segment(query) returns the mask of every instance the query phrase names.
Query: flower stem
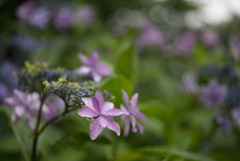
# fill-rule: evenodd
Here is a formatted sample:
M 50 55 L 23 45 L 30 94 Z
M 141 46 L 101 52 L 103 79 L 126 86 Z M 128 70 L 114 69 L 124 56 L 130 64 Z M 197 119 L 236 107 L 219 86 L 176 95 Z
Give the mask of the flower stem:
M 46 98 L 46 95 L 44 95 L 41 97 L 41 101 L 38 114 L 37 121 L 35 128 L 33 132 L 33 144 L 31 156 L 31 161 L 36 161 L 37 159 L 36 150 L 37 152 L 37 145 L 39 136 L 38 129 L 40 124 L 42 113 L 42 109 L 44 102 Z

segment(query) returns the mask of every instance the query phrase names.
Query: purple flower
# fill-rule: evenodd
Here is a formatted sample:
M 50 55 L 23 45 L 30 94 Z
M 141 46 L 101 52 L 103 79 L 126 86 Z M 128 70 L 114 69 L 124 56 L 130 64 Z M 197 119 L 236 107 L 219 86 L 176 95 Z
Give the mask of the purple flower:
M 142 135 L 144 131 L 144 127 L 137 122 L 135 118 L 136 117 L 141 120 L 147 120 L 147 118 L 143 113 L 139 112 L 139 111 L 136 105 L 138 101 L 138 93 L 134 94 L 131 99 L 130 101 L 129 98 L 125 91 L 123 90 L 122 89 L 124 104 L 125 102 L 125 106 L 121 104 L 121 108 L 124 113 L 124 115 L 122 117 L 122 121 L 124 122 L 125 126 L 124 132 L 124 136 L 127 136 L 129 134 L 130 128 L 130 123 L 132 126 L 132 130 L 133 132 L 137 132 L 137 127 Z M 126 109 L 125 107 L 126 105 Z
M 123 114 L 123 113 L 120 109 L 116 109 L 114 108 L 114 104 L 111 102 L 104 102 L 104 99 L 102 95 L 98 90 L 92 98 L 82 98 L 82 99 L 85 104 L 85 106 L 81 108 L 78 112 L 78 115 L 82 116 L 80 117 L 94 118 L 95 120 L 90 123 L 90 138 L 94 141 L 97 137 L 103 130 L 106 127 L 111 130 L 117 133 L 117 135 L 120 135 L 120 127 L 118 123 L 114 121 L 113 117 L 111 116 L 118 116 Z
M 64 109 L 64 101 L 58 97 L 54 95 L 52 95 L 48 96 L 48 97 L 45 104 L 46 104 L 48 108 L 43 108 L 43 115 L 44 119 L 48 121 L 59 114 L 61 112 L 59 111 Z
M 179 54 L 187 55 L 191 54 L 191 53 L 193 50 L 195 43 L 196 38 L 194 33 L 191 31 L 187 31 L 182 34 L 184 35 L 182 35 L 176 40 L 174 44 L 176 48 L 177 52 L 179 52 Z
M 226 130 L 226 132 L 230 133 L 231 131 L 231 124 L 230 120 L 226 117 L 222 116 L 224 115 L 218 114 L 216 117 L 216 121 L 219 127 L 224 128 L 222 129 Z
M 76 11 L 75 15 L 75 19 L 78 23 L 78 21 L 84 25 L 86 27 L 87 27 L 94 23 L 94 22 L 96 18 L 95 17 L 95 11 L 93 10 L 94 9 L 88 6 L 85 6 L 80 8 Z
M 61 31 L 63 31 L 67 30 L 72 26 L 73 22 L 73 18 L 72 11 L 68 8 L 61 8 L 56 14 L 54 18 L 54 24 L 57 29 Z
M 140 36 L 137 40 L 136 45 L 137 43 L 137 47 L 140 51 L 141 50 L 146 47 L 150 47 L 154 46 L 157 47 L 161 46 L 164 42 L 164 36 L 162 32 L 155 26 L 151 23 L 148 23 L 143 26 L 142 32 Z
M 50 13 L 47 9 L 43 8 L 39 8 L 37 9 L 30 15 L 29 20 L 28 20 L 30 24 L 41 29 L 42 29 L 46 28 L 49 22 L 50 18 Z
M 10 91 L 9 90 L 4 84 L 0 82 L 0 102 L 1 102 L 7 97 L 10 95 Z
M 75 70 L 76 73 L 81 75 L 85 75 L 93 77 L 93 78 L 95 82 L 99 82 L 101 80 L 102 76 L 106 76 L 111 74 L 110 70 L 108 68 L 105 64 L 99 63 L 97 63 L 99 59 L 99 56 L 97 52 L 93 52 L 90 59 L 86 57 L 86 56 L 82 54 L 78 54 L 79 59 L 83 62 L 84 65 L 81 67 Z
M 25 119 L 25 123 L 29 128 L 33 130 L 34 128 L 33 124 L 32 123 L 32 119 L 37 117 L 40 105 L 40 98 L 38 93 L 31 93 L 31 94 L 17 90 L 16 88 L 14 91 L 14 95 L 13 97 L 9 97 L 5 99 L 5 104 L 10 108 L 14 110 L 13 114 L 12 115 L 12 120 L 15 124 L 16 123 L 21 119 Z M 44 103 L 43 108 L 48 108 Z
M 198 85 L 196 79 L 197 78 L 193 75 L 191 74 L 187 74 L 183 76 L 182 80 L 181 89 L 183 92 L 190 93 L 196 93 L 198 89 Z
M 202 103 L 206 106 L 211 107 L 217 107 L 221 105 L 224 102 L 226 94 L 226 87 L 218 84 L 217 80 L 211 80 L 209 84 L 208 82 L 208 85 L 202 87 L 201 92 L 201 97 L 200 99 Z
M 210 47 L 216 46 L 218 43 L 219 39 L 218 35 L 214 30 L 210 29 L 206 29 L 201 36 L 201 41 L 202 39 L 203 43 Z
M 16 13 L 16 15 L 21 21 L 26 22 L 28 19 L 32 10 L 33 10 L 33 4 L 34 6 L 33 2 L 29 1 L 25 2 L 17 8 Z
M 233 109 L 232 113 L 231 113 L 233 118 L 236 122 L 239 128 L 240 128 L 240 107 L 236 107 L 238 108 Z

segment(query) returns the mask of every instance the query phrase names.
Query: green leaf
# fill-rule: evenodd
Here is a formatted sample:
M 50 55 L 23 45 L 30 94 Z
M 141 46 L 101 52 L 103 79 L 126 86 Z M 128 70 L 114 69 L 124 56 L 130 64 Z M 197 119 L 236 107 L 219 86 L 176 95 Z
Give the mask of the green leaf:
M 115 76 L 106 80 L 100 85 L 99 90 L 106 90 L 111 93 L 115 96 L 115 100 L 114 102 L 116 107 L 118 108 L 123 101 L 122 100 L 122 89 L 126 91 L 129 95 L 132 93 L 132 86 L 130 82 L 125 78 L 122 76 Z
M 154 147 L 148 147 L 140 149 L 140 151 L 145 152 L 151 154 L 149 155 L 156 154 L 162 156 L 167 155 L 165 154 L 170 154 L 181 158 L 190 160 L 195 161 L 213 161 L 215 160 L 211 158 L 204 155 L 191 152 L 187 151 L 174 148 L 162 147 L 156 146 Z
M 116 73 L 124 76 L 129 79 L 133 84 L 136 78 L 137 68 L 137 56 L 134 45 L 131 43 L 126 44 L 124 45 L 121 50 L 120 48 L 119 51 L 120 51 L 117 57 L 117 59 L 115 65 L 115 71 Z

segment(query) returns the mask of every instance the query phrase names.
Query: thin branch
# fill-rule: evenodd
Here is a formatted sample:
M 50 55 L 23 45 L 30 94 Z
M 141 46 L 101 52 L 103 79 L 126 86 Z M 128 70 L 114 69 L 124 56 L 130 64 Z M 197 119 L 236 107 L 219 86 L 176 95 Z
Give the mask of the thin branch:
M 58 115 L 54 117 L 43 125 L 42 128 L 39 129 L 38 134 L 42 133 L 43 130 L 46 130 L 44 129 L 50 125 L 50 124 L 54 122 L 60 118 L 73 111 L 77 109 L 78 108 L 80 107 L 75 107 L 70 109 L 69 109 Z

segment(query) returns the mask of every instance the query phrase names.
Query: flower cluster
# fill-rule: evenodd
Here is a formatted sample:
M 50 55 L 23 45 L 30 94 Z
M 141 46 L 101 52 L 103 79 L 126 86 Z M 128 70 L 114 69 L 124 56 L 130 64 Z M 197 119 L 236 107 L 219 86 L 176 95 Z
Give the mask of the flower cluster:
M 101 63 L 98 63 L 99 57 L 98 53 L 97 52 L 93 52 L 90 59 L 86 57 L 86 56 L 82 54 L 78 54 L 79 59 L 81 60 L 84 65 L 81 67 L 76 69 L 75 72 L 76 74 L 88 76 L 92 77 L 95 82 L 99 82 L 101 80 L 102 76 L 107 76 L 111 74 L 110 70 L 108 68 L 105 64 Z
M 79 83 L 75 82 L 71 82 L 66 79 L 65 77 L 62 77 L 57 80 L 59 81 L 54 81 L 50 82 L 46 81 L 43 82 L 44 88 L 44 92 L 47 94 L 51 93 L 57 95 L 68 103 L 70 103 L 70 101 L 76 105 L 81 105 L 82 103 L 82 98 L 84 97 L 88 97 L 92 96 L 95 92 L 97 88 L 95 83 L 91 81 L 87 81 Z
M 92 77 L 94 81 L 84 81 L 78 82 L 70 80 L 73 79 L 68 72 L 62 69 L 52 69 L 48 68 L 48 64 L 42 61 L 32 64 L 26 61 L 25 66 L 17 75 L 18 81 L 18 88 L 21 90 L 15 89 L 14 91 L 14 95 L 5 99 L 5 103 L 9 108 L 13 109 L 12 119 L 15 124 L 20 120 L 24 120 L 27 126 L 36 133 L 39 129 L 39 122 L 42 118 L 46 121 L 46 125 L 41 126 L 43 130 L 49 123 L 52 123 L 60 117 L 80 107 L 78 114 L 79 116 L 94 119 L 90 124 L 90 139 L 95 140 L 105 127 L 115 132 L 120 136 L 120 125 L 114 121 L 113 117 L 122 115 L 122 119 L 125 126 L 124 135 L 127 136 L 130 130 L 130 123 L 132 126 L 132 131 L 136 133 L 138 128 L 141 134 L 144 129 L 136 120 L 135 117 L 141 120 L 145 120 L 147 119 L 145 115 L 139 112 L 137 106 L 138 98 L 138 94 L 134 94 L 130 101 L 125 91 L 123 91 L 123 98 L 125 105 L 121 105 L 120 109 L 114 108 L 114 104 L 108 101 L 114 100 L 114 96 L 106 90 L 98 91 L 99 86 L 96 82 L 100 81 L 102 76 L 110 74 L 110 70 L 104 64 L 98 63 L 99 56 L 97 52 L 94 52 L 89 60 L 85 55 L 79 54 L 79 57 L 85 65 L 74 71 L 79 74 L 85 74 Z M 33 122 L 38 123 L 34 126 Z M 57 99 L 53 98 L 54 95 Z
M 29 62 L 25 62 L 25 68 L 22 69 L 22 71 L 18 72 L 17 76 L 19 81 L 18 82 L 18 88 L 22 90 L 30 90 L 28 91 L 41 90 L 42 88 L 42 82 L 45 81 L 53 81 L 57 80 L 62 76 L 70 76 L 71 74 L 71 73 L 61 68 L 53 69 L 48 68 L 48 64 L 47 63 L 43 61 L 40 61 L 34 64 L 30 64 Z
M 134 94 L 130 102 L 128 96 L 124 90 L 123 91 L 123 97 L 127 110 L 122 104 L 121 106 L 121 110 L 119 109 L 114 108 L 114 104 L 111 102 L 106 102 L 105 103 L 104 98 L 100 92 L 98 90 L 92 98 L 82 98 L 83 101 L 85 106 L 78 111 L 78 115 L 82 117 L 85 117 L 94 119 L 90 124 L 90 138 L 94 141 L 97 137 L 103 130 L 106 127 L 111 130 L 117 133 L 117 135 L 120 135 L 120 127 L 118 123 L 114 121 L 113 116 L 118 116 L 123 115 L 122 118 L 124 125 L 125 123 L 124 135 L 126 136 L 129 134 L 130 124 L 132 124 L 132 130 L 133 132 L 137 132 L 137 130 L 136 126 L 137 126 L 139 130 L 143 135 L 144 128 L 136 121 L 135 117 L 136 117 L 142 120 L 147 120 L 147 117 L 139 111 L 136 105 L 138 100 L 138 94 Z
M 188 74 L 183 77 L 182 88 L 184 92 L 194 94 L 199 96 L 199 100 L 204 106 L 209 107 L 214 107 L 218 113 L 216 117 L 216 123 L 221 127 L 225 127 L 226 131 L 230 131 L 232 124 L 231 120 L 236 120 L 236 125 L 240 127 L 239 125 L 239 121 L 237 117 L 239 112 L 240 98 L 240 88 L 237 81 L 237 75 L 234 69 L 229 66 L 224 66 L 222 67 L 210 65 L 212 66 L 206 66 L 200 69 L 198 73 L 198 77 L 193 76 Z
M 83 6 L 75 10 L 73 8 L 65 6 L 63 7 L 53 8 L 46 6 L 42 6 L 37 3 L 30 1 L 28 1 L 19 6 L 16 11 L 16 15 L 20 21 L 26 24 L 28 24 L 35 27 L 39 29 L 44 29 L 50 26 L 51 20 L 53 25 L 57 30 L 61 31 L 65 31 L 69 29 L 75 24 L 80 24 L 80 22 L 83 27 L 87 27 L 94 23 L 96 18 L 95 17 L 95 12 L 93 8 L 89 6 Z
M 37 93 L 36 92 L 32 93 L 25 92 L 15 89 L 14 91 L 14 95 L 11 97 L 7 97 L 5 100 L 5 104 L 10 108 L 14 110 L 13 114 L 12 115 L 12 121 L 16 124 L 19 120 L 24 119 L 27 126 L 28 127 L 32 130 L 34 129 L 33 121 L 38 115 L 39 110 L 41 102 L 40 95 Z M 60 103 L 46 101 L 46 103 L 42 105 L 43 113 L 43 117 L 46 119 L 44 120 L 49 120 L 58 114 L 59 108 Z

